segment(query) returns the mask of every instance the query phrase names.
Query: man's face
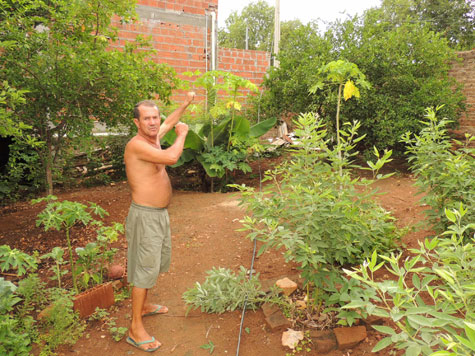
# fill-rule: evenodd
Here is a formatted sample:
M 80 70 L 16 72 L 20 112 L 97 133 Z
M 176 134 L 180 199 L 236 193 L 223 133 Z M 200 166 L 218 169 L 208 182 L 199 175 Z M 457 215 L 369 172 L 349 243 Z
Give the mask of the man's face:
M 138 107 L 140 114 L 139 119 L 133 119 L 136 125 L 139 133 L 145 136 L 152 137 L 156 137 L 159 132 L 160 126 L 160 115 L 157 107 L 151 107 L 142 105 Z

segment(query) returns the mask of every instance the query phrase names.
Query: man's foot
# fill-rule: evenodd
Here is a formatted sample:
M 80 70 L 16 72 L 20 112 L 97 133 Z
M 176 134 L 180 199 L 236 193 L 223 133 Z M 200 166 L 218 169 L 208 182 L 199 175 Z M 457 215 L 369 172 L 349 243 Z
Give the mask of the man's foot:
M 160 314 L 164 314 L 168 313 L 168 309 L 166 306 L 156 305 L 151 305 L 143 312 L 142 316 L 148 316 Z
M 129 336 L 128 336 L 126 340 L 126 342 L 139 349 L 146 352 L 153 352 L 159 349 L 161 345 L 158 341 L 156 341 L 154 337 L 153 337 L 149 340 L 138 342 L 137 342 Z

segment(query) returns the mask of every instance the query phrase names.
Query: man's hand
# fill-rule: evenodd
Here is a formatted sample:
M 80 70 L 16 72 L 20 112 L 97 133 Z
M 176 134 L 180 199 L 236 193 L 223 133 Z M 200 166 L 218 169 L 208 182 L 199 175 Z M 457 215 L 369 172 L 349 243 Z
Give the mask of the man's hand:
M 175 127 L 175 131 L 178 137 L 179 136 L 183 135 L 186 136 L 187 134 L 189 129 L 187 124 L 180 122 L 178 122 Z
M 191 104 L 191 103 L 194 99 L 196 95 L 195 92 L 191 91 L 192 92 L 187 92 L 186 97 L 186 103 L 187 105 Z

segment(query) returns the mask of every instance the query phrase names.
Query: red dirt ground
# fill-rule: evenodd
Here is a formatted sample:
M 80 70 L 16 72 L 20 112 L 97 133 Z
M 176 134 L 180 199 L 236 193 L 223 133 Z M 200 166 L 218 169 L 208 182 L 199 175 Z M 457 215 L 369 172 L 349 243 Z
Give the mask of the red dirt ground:
M 170 312 L 166 315 L 147 317 L 144 324 L 150 333 L 164 344 L 156 354 L 186 356 L 209 355 L 209 351 L 199 347 L 211 341 L 215 346 L 213 355 L 236 355 L 241 317 L 241 311 L 218 315 L 201 313 L 198 309 L 185 316 L 186 307 L 180 296 L 197 281 L 204 282 L 205 272 L 213 267 L 225 267 L 237 271 L 241 265 L 250 268 L 253 246 L 251 241 L 245 238 L 245 233 L 236 231 L 240 226 L 239 220 L 245 212 L 237 206 L 238 196 L 234 193 L 200 193 L 175 190 L 169 210 L 172 229 L 173 247 L 171 271 L 160 276 L 157 285 L 151 291 L 151 300 L 168 306 Z M 19 203 L 0 210 L 0 244 L 9 244 L 31 254 L 36 249 L 42 253 L 49 252 L 53 246 L 66 246 L 62 236 L 56 232 L 45 232 L 40 228 L 35 227 L 36 216 L 43 206 L 32 206 L 27 203 Z M 423 208 L 417 205 L 418 199 L 411 175 L 403 172 L 377 184 L 385 194 L 379 197 L 382 205 L 393 213 L 401 227 L 411 225 L 423 219 Z M 262 311 L 246 311 L 244 325 L 250 332 L 242 332 L 239 356 L 264 356 L 285 355 L 291 351 L 281 346 L 281 332 L 272 332 L 267 328 Z M 93 201 L 111 213 L 106 222 L 124 222 L 131 200 L 126 182 L 119 182 L 109 186 L 73 190 L 57 194 L 61 200 L 65 199 L 83 202 Z M 114 342 L 107 329 L 102 330 L 91 323 L 80 341 L 70 349 L 62 348 L 58 355 L 139 355 L 143 352 L 135 349 L 124 341 Z M 285 263 L 279 252 L 268 252 L 256 259 L 254 267 L 262 280 L 296 273 L 295 266 Z M 368 355 L 381 336 L 370 330 L 367 340 L 351 350 L 330 352 L 329 356 Z M 119 303 L 110 310 L 111 317 L 117 318 L 117 326 L 130 326 L 130 299 Z M 75 229 L 72 234 L 74 245 L 83 245 L 94 236 L 93 232 L 85 229 Z M 425 237 L 426 231 L 410 232 L 404 239 L 406 246 L 417 247 L 417 241 Z M 119 244 L 119 262 L 124 263 L 126 244 L 123 235 Z M 245 184 L 256 183 L 256 178 L 248 179 Z M 180 181 L 172 179 L 175 187 L 180 186 Z M 387 355 L 388 351 L 384 350 L 374 355 Z M 263 169 L 268 168 L 269 164 L 263 164 Z

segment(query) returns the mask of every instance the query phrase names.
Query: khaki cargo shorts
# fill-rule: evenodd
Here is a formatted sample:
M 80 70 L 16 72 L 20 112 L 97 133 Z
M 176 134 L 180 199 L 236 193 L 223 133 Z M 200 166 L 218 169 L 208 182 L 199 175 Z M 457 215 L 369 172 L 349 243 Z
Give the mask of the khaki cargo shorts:
M 139 288 L 150 289 L 155 285 L 158 275 L 169 270 L 171 258 L 171 236 L 168 212 L 166 208 L 157 208 L 142 206 L 132 202 L 126 221 L 126 237 L 128 245 L 127 258 L 127 266 L 128 282 Z

